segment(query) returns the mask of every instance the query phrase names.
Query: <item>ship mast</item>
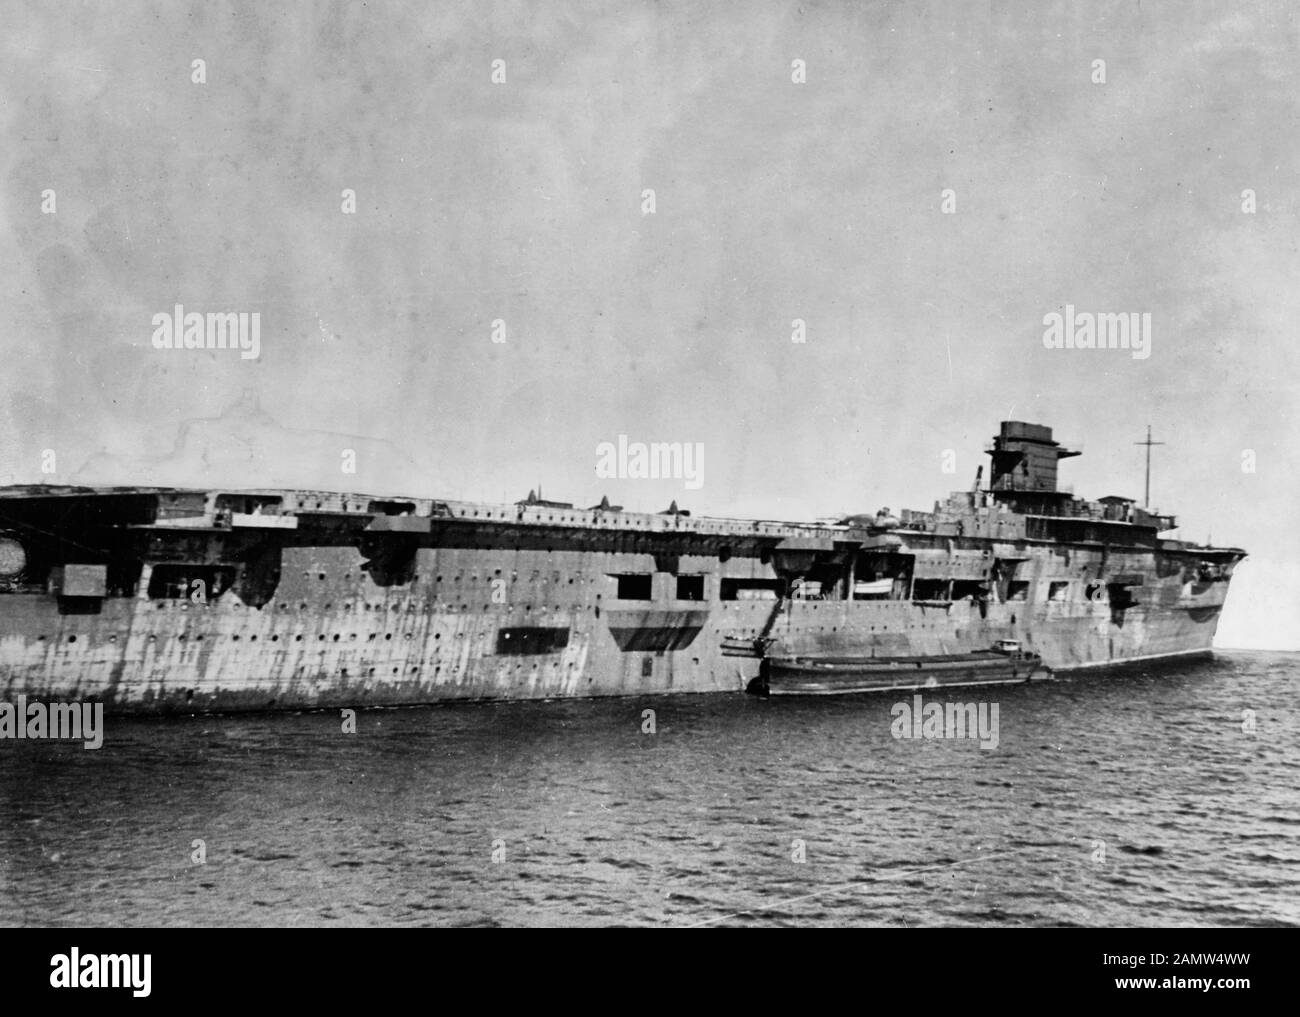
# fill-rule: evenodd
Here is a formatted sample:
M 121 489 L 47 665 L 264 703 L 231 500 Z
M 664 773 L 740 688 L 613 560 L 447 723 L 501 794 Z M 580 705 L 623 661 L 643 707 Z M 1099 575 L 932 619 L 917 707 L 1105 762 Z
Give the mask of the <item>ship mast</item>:
M 1150 478 L 1151 456 L 1151 447 L 1154 445 L 1162 445 L 1166 443 L 1159 441 L 1152 441 L 1151 436 L 1151 425 L 1148 424 L 1146 441 L 1136 442 L 1133 444 L 1146 446 L 1146 462 L 1145 483 L 1144 508 L 1149 509 Z

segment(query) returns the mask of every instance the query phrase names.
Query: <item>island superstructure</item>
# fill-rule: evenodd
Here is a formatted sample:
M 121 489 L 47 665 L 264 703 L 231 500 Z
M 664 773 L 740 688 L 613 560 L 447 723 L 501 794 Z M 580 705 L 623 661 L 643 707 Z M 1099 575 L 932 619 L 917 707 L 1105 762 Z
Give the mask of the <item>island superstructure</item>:
M 1073 454 L 1040 425 L 1008 420 L 990 445 L 990 483 L 955 493 L 931 510 L 851 516 L 832 525 L 697 517 L 676 508 L 650 514 L 527 498 L 509 505 L 313 491 L 40 486 L 0 487 L 0 698 L 102 701 L 111 713 L 159 713 L 407 705 L 433 702 L 739 691 L 761 676 L 765 659 L 946 658 L 1014 644 L 1055 672 L 1208 652 L 1241 548 L 1198 545 L 1164 537 L 1177 523 L 1119 496 L 1087 501 L 1057 488 L 1057 463 Z

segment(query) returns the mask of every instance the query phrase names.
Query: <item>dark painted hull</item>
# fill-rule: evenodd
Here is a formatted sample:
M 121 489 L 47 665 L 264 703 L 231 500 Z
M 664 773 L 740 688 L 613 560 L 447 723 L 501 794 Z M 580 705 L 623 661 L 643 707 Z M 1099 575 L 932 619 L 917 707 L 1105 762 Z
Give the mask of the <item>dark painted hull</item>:
M 852 694 L 877 691 L 1019 683 L 1047 673 L 1036 655 L 1008 655 L 987 650 L 965 654 L 891 658 L 809 657 L 770 658 L 764 662 L 763 672 L 750 690 L 760 695 L 794 696 Z

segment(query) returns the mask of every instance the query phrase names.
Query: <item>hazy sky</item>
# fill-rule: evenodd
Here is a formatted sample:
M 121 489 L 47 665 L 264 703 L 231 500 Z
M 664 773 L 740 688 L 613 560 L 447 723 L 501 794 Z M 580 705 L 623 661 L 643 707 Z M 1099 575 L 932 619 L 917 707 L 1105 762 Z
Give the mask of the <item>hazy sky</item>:
M 0 482 L 303 486 L 513 501 L 541 482 L 548 497 L 656 511 L 673 499 L 699 513 L 802 518 L 903 506 L 928 508 L 951 489 L 968 487 L 1000 419 L 1041 421 L 1086 452 L 1062 468 L 1078 495 L 1141 494 L 1144 426 L 1155 427 L 1153 503 L 1183 520 L 1182 536 L 1248 548 L 1220 633 L 1223 645 L 1300 646 L 1300 482 L 1296 470 L 1300 300 L 1300 32 L 1293 3 L 973 3 L 331 3 L 6 3 L 0 39 L 2 371 L 0 375 Z M 152 318 L 179 303 L 188 310 L 260 312 L 262 354 L 152 348 Z M 1044 316 L 1070 303 L 1080 311 L 1151 313 L 1152 352 L 1044 349 Z M 623 434 L 633 441 L 703 443 L 704 482 L 596 479 L 596 446 Z M 357 452 L 355 476 L 341 472 L 343 449 Z M 806 321 L 807 342 L 791 342 L 792 320 Z M 956 452 L 957 474 L 942 473 L 944 449 Z M 44 450 L 55 451 L 57 473 L 41 473 Z M 341 191 L 351 188 L 357 213 L 343 214 Z M 506 322 L 506 342 L 492 342 L 493 320 Z

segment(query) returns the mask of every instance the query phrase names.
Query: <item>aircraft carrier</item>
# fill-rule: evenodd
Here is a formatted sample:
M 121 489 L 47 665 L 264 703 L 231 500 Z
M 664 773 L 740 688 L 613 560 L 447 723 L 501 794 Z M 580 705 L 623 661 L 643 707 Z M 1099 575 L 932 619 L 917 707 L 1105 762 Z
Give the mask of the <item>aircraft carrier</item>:
M 794 675 L 825 662 L 870 661 L 872 675 L 888 668 L 890 689 L 962 683 L 963 656 L 996 679 L 1209 652 L 1240 548 L 1203 546 L 1164 537 L 1177 523 L 1121 496 L 1085 501 L 1057 488 L 1058 462 L 1073 455 L 1045 426 L 1008 420 L 989 446 L 990 477 L 925 511 L 878 512 L 824 524 L 695 517 L 675 506 L 654 515 L 529 498 L 508 505 L 300 490 L 215 490 L 129 487 L 12 486 L 0 488 L 0 700 L 101 701 L 109 713 L 174 713 L 412 705 L 451 700 L 504 700 L 768 690 L 771 674 Z M 1034 662 L 1031 668 L 998 665 L 990 650 Z

